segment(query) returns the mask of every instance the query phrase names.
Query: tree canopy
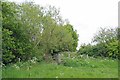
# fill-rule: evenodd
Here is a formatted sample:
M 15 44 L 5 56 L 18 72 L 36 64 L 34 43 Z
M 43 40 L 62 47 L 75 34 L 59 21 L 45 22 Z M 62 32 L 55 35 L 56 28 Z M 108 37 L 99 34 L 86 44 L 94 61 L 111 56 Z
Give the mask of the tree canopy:
M 2 39 L 3 63 L 7 64 L 9 63 L 18 61 L 18 57 L 19 58 L 24 61 L 30 59 L 35 56 L 38 57 L 44 56 L 42 55 L 45 54 L 50 54 L 54 53 L 54 54 L 65 51 L 76 51 L 76 49 L 78 42 L 78 37 L 77 33 L 73 28 L 73 27 L 70 23 L 66 23 L 66 25 L 64 21 L 62 18 L 59 13 L 60 11 L 54 7 L 50 6 L 46 7 L 42 7 L 32 2 L 26 2 L 19 4 L 17 4 L 13 2 L 2 2 L 2 34 L 3 32 Z
M 93 44 L 94 42 L 97 44 L 94 45 L 90 44 L 86 45 L 82 45 L 78 52 L 80 54 L 89 54 L 87 55 L 97 57 L 98 56 L 105 57 L 118 58 L 118 53 L 119 55 L 118 50 L 119 50 L 118 47 L 119 49 L 118 44 L 119 46 L 118 41 L 119 43 L 118 38 L 118 28 L 100 28 L 100 30 L 96 34 L 93 39 Z

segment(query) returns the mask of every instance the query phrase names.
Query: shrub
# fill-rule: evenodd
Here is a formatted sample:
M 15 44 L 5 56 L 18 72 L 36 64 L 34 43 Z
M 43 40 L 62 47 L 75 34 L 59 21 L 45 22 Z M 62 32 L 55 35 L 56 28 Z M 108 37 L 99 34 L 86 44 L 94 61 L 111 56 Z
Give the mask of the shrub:
M 78 59 L 66 58 L 62 61 L 64 61 L 64 66 L 72 67 L 76 67 L 80 66 L 80 61 Z

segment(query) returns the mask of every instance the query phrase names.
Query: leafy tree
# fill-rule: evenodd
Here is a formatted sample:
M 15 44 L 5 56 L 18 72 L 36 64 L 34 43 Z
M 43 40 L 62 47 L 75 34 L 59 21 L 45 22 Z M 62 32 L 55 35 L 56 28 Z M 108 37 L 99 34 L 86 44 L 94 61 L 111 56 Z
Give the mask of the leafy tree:
M 15 52 L 16 48 L 15 43 L 15 38 L 13 36 L 15 30 L 15 26 L 17 22 L 16 19 L 16 14 L 14 13 L 18 13 L 17 12 L 14 7 L 16 6 L 15 3 L 3 2 L 2 3 L 2 45 L 3 59 L 3 63 L 7 64 L 8 63 L 12 61 L 13 61 L 14 57 L 15 59 L 15 54 L 16 50 Z
M 19 4 L 16 4 L 12 2 L 2 2 L 2 11 L 3 17 L 2 15 L 3 21 L 2 30 L 3 34 L 2 38 L 3 44 L 2 42 L 3 49 L 2 47 L 3 55 L 3 63 L 7 64 L 9 63 L 18 61 L 18 59 L 22 59 L 20 60 L 24 61 L 28 60 L 35 56 L 36 57 L 40 57 L 44 55 L 42 54 L 49 54 L 48 57 L 52 54 L 56 54 L 60 52 L 68 50 L 71 51 L 75 51 L 77 46 L 78 36 L 77 37 L 77 32 L 73 30 L 73 26 L 69 24 L 65 25 L 64 26 L 64 22 L 61 17 L 58 10 L 54 7 L 49 6 L 48 8 L 46 7 L 40 7 L 40 6 L 35 4 L 32 2 L 27 2 Z
M 106 29 L 108 28 L 101 28 L 101 29 L 98 34 L 94 36 L 94 42 L 95 40 L 98 44 L 99 45 L 97 46 L 102 45 L 100 49 L 102 52 L 101 54 L 105 56 L 111 57 L 109 56 L 117 58 L 118 54 L 118 36 L 117 38 L 118 33 L 118 31 L 117 33 L 118 28 L 112 29 L 113 28 Z
M 94 52 L 97 52 L 97 49 L 93 49 L 96 47 L 90 44 L 82 44 L 79 50 L 78 49 L 78 53 L 82 55 L 85 54 L 91 56 L 92 56 L 96 53 Z
M 53 7 L 49 6 L 49 10 L 48 8 L 47 11 L 46 10 L 42 12 L 46 12 L 44 14 L 45 14 L 43 18 L 42 24 L 43 26 L 42 39 L 42 43 L 44 44 L 43 46 L 46 52 L 45 52 L 47 56 L 47 54 L 51 54 L 55 53 L 53 54 L 58 54 L 59 52 L 66 51 L 66 50 L 73 51 L 72 48 L 73 50 L 73 42 L 75 46 L 74 45 L 74 50 L 76 50 L 77 44 L 77 39 L 75 38 L 77 38 L 76 34 L 77 35 L 75 31 L 74 31 L 72 26 L 69 24 L 70 25 L 66 25 L 62 24 L 62 20 L 59 14 L 59 11 Z M 76 43 L 72 40 L 75 39 L 76 39 L 76 42 Z
M 100 29 L 96 35 L 94 36 L 93 41 L 93 42 L 102 43 L 108 43 L 109 42 L 117 39 L 117 29 L 107 28 L 109 29 L 105 28 L 100 28 Z
M 3 61 L 3 63 L 7 63 L 4 60 L 6 58 L 9 57 L 8 54 L 11 54 L 9 52 L 10 50 L 12 55 L 13 53 L 14 55 L 14 60 L 15 58 L 14 62 L 15 61 L 19 58 L 23 60 L 25 60 L 30 59 L 33 55 L 37 55 L 34 53 L 37 51 L 37 47 L 35 50 L 35 46 L 38 39 L 36 41 L 32 41 L 32 42 L 30 41 L 34 39 L 30 37 L 33 37 L 32 33 L 33 34 L 34 34 L 37 35 L 39 30 L 39 29 L 32 27 L 35 26 L 34 17 L 32 15 L 28 15 L 29 12 L 30 14 L 30 11 L 25 12 L 24 9 L 28 8 L 30 6 L 29 3 L 24 4 L 27 6 L 19 5 L 14 3 L 8 2 L 2 2 L 2 8 L 3 26 L 2 24 L 3 30 L 3 34 L 2 39 L 3 37 L 3 44 L 2 42 L 3 48 L 3 52 L 4 52 L 3 56 L 4 56 L 8 56 L 4 58 Z M 14 38 L 14 44 L 10 42 L 12 41 L 10 40 L 7 41 L 11 44 L 10 45 L 14 45 L 15 46 L 13 50 L 12 50 L 5 47 L 9 47 L 9 45 L 8 46 L 4 40 L 7 39 L 3 36 L 9 36 Z M 5 32 L 8 32 L 8 35 L 4 35 L 4 30 L 8 30 Z M 34 10 L 34 7 L 30 9 L 37 12 L 37 8 L 35 9 Z M 31 18 L 31 22 L 27 23 L 28 21 L 28 17 L 30 21 Z M 9 31 L 13 33 L 9 34 Z M 31 14 L 35 13 L 33 12 L 31 12 Z M 26 13 L 26 14 L 22 14 L 22 13 Z M 37 16 L 35 16 L 36 18 L 37 20 Z M 24 20 L 27 19 L 27 21 Z M 38 35 L 37 38 L 39 37 Z M 12 60 L 7 60 L 10 61 Z M 30 34 L 31 32 L 32 34 Z M 36 31 L 36 34 L 35 33 Z M 5 44 L 7 45 L 4 45 Z
M 4 43 L 2 46 L 3 50 L 2 48 L 3 52 L 2 50 L 3 55 L 2 58 L 3 58 L 3 62 L 6 64 L 11 62 L 11 60 L 12 62 L 15 57 L 14 53 L 15 47 L 14 39 L 15 41 L 14 37 L 12 37 L 10 36 L 14 33 L 13 32 L 8 30 L 9 29 L 3 29 L 2 32 L 3 33 L 2 37 L 3 35 L 2 39 L 3 37 L 2 43 Z
M 118 40 L 114 40 L 116 41 L 113 41 L 109 43 L 108 43 L 107 47 L 108 49 L 108 53 L 109 57 L 118 58 L 119 54 L 118 49 L 119 51 L 119 47 Z
M 117 32 L 117 28 L 113 29 L 109 28 L 111 29 L 104 28 L 104 30 L 102 27 L 101 29 L 94 37 L 93 42 L 97 42 L 96 43 L 95 45 L 91 45 L 91 44 L 81 46 L 81 47 L 78 52 L 78 53 L 83 54 L 87 54 L 91 56 L 98 57 L 96 56 L 107 57 L 117 58 L 118 56 L 118 43 Z
M 42 36 L 41 38 L 43 28 L 42 23 L 43 17 L 43 13 L 41 12 L 42 8 L 38 5 L 37 5 L 32 2 L 24 2 L 26 3 L 22 3 L 20 6 L 20 10 L 19 15 L 20 13 L 20 19 L 22 27 L 21 26 L 22 31 L 21 32 L 23 33 L 21 33 L 23 37 L 22 36 L 20 40 L 23 41 L 23 38 L 24 40 L 26 36 L 26 40 L 29 45 L 30 47 L 31 45 L 31 49 L 30 49 L 31 51 L 28 50 L 30 54 L 30 51 L 32 55 L 37 56 L 37 57 L 42 55 L 43 53 L 42 49 L 41 48 L 41 42 L 42 42 L 41 40 Z
M 74 27 L 70 24 L 65 25 L 66 29 L 67 27 L 68 33 L 70 33 L 72 37 L 72 44 L 70 48 L 70 51 L 76 51 L 76 48 L 78 44 L 78 36 L 77 31 L 72 28 Z

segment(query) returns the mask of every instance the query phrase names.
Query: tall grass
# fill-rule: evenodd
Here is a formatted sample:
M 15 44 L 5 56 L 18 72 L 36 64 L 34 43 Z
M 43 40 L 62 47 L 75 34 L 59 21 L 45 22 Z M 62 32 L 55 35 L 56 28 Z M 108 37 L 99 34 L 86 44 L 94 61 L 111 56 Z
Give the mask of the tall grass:
M 43 62 L 39 63 L 37 62 L 38 63 L 23 62 L 25 63 L 20 62 L 15 64 L 12 64 L 3 68 L 2 71 L 3 69 L 3 78 L 117 78 L 118 76 L 118 65 L 117 60 L 107 59 L 103 59 L 89 58 L 85 58 L 87 59 L 83 58 L 77 59 L 66 58 L 64 63 L 60 65 L 58 65 L 54 63 L 47 63 Z

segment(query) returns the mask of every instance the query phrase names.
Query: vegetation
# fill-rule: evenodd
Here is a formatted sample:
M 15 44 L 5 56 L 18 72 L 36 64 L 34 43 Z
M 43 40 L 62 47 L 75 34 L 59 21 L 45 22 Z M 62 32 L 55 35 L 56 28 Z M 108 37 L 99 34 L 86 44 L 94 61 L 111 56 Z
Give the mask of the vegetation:
M 71 24 L 65 20 L 64 21 L 60 15 L 60 11 L 53 6 L 43 7 L 33 3 L 35 2 L 26 2 L 18 4 L 13 2 L 3 1 L 2 2 L 2 12 L 0 12 L 0 16 L 2 13 L 2 17 L 0 17 L 0 20 L 2 20 L 2 36 L 0 35 L 2 38 L 2 63 L 0 57 L 0 64 L 2 64 L 0 67 L 3 66 L 2 69 L 3 75 L 2 73 L 3 78 L 76 78 L 74 77 L 83 78 L 99 78 L 97 77 L 104 78 L 117 78 L 118 72 L 117 67 L 118 69 L 117 60 L 118 56 L 118 52 L 119 32 L 119 28 L 111 29 L 105 28 L 101 28 L 99 32 L 94 36 L 93 41 L 92 43 L 86 44 L 81 45 L 80 49 L 77 52 L 76 48 L 78 45 L 78 36 L 77 32 Z M 18 72 L 19 70 L 19 74 L 17 74 Z M 95 43 L 94 45 L 92 44 Z
M 21 63 L 12 64 L 4 68 L 3 69 L 3 78 L 117 78 L 118 76 L 118 65 L 116 60 L 108 59 L 103 58 L 105 59 L 99 58 L 89 58 L 91 57 L 87 58 L 83 57 L 84 58 L 72 59 L 67 58 L 66 63 L 66 64 L 57 65 L 54 63 L 50 63 L 46 64 L 45 62 L 37 63 L 32 63 L 34 62 L 29 63 L 29 62 L 24 63 L 20 62 Z M 19 70 L 19 75 L 18 73 Z M 76 62 L 77 60 L 77 64 Z
M 71 24 L 63 22 L 61 18 L 60 19 L 59 11 L 54 7 L 49 6 L 49 9 L 41 7 L 31 2 L 19 4 L 16 4 L 12 2 L 2 2 L 2 15 L 3 13 L 2 19 L 3 17 L 2 31 L 3 35 L 2 38 L 3 46 L 2 44 L 3 52 L 3 64 L 7 64 L 11 63 L 16 62 L 20 59 L 20 60 L 25 61 L 30 59 L 33 57 L 41 58 L 42 55 L 45 54 L 45 59 L 47 60 L 49 56 L 47 55 L 52 54 L 54 54 L 65 51 L 76 51 L 77 44 L 78 38 L 76 31 L 73 30 L 73 26 Z
M 96 44 L 94 45 L 90 44 L 86 45 L 87 44 L 82 45 L 78 52 L 80 54 L 88 54 L 86 55 L 97 57 L 97 56 L 106 57 L 114 58 L 118 58 L 118 36 L 117 38 L 118 34 L 117 36 L 118 32 L 117 34 L 118 28 L 112 29 L 113 28 L 108 29 L 104 28 L 101 28 L 99 32 L 95 35 L 93 39 L 93 43 L 96 42 Z

